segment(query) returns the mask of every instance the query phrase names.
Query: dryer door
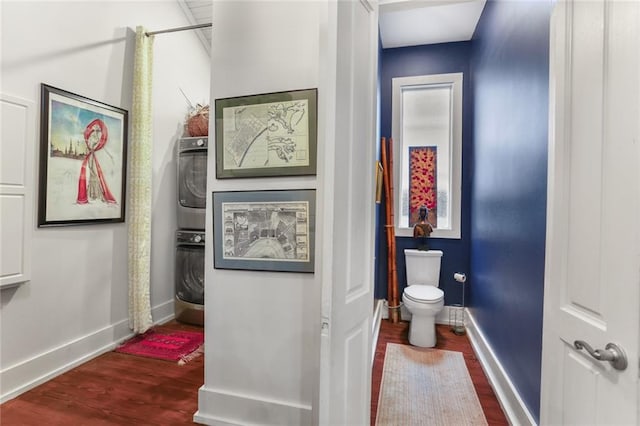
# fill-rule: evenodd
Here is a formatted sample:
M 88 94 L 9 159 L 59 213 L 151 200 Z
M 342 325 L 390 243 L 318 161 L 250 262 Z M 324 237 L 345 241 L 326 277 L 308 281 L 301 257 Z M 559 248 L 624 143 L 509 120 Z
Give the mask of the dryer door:
M 181 152 L 178 159 L 178 195 L 180 205 L 184 207 L 204 209 L 206 205 L 207 161 L 207 151 L 203 150 Z
M 176 295 L 179 299 L 190 303 L 204 305 L 204 245 L 197 246 L 191 245 L 178 245 L 176 252 Z

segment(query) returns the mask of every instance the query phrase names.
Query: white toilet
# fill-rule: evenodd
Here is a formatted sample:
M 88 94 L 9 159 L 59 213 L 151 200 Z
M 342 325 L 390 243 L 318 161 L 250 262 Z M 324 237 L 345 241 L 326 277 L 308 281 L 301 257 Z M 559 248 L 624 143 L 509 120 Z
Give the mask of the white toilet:
M 402 297 L 404 305 L 412 315 L 409 333 L 409 341 L 411 345 L 422 347 L 434 347 L 436 343 L 435 318 L 444 307 L 444 292 L 438 288 L 442 251 L 436 250 L 421 251 L 414 249 L 404 249 L 405 257 L 407 284 Z

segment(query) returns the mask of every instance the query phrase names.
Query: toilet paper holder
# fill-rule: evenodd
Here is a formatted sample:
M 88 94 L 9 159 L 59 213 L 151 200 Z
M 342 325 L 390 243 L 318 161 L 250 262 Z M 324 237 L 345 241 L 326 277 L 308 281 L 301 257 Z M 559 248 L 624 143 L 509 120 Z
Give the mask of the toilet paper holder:
M 453 277 L 455 281 L 462 284 L 462 303 L 450 306 L 449 313 L 449 325 L 452 332 L 457 335 L 463 335 L 466 333 L 465 322 L 465 306 L 464 302 L 465 292 L 466 274 L 462 273 L 454 273 Z

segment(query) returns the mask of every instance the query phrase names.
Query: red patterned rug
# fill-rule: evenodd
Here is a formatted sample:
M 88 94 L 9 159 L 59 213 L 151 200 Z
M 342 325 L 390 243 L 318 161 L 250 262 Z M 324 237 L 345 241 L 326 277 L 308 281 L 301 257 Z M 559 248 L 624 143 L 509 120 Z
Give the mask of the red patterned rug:
M 166 332 L 150 330 L 143 334 L 134 337 L 115 349 L 116 352 L 171 361 L 176 361 L 182 364 L 202 354 L 204 338 L 204 333 L 200 332 L 178 331 L 168 331 Z

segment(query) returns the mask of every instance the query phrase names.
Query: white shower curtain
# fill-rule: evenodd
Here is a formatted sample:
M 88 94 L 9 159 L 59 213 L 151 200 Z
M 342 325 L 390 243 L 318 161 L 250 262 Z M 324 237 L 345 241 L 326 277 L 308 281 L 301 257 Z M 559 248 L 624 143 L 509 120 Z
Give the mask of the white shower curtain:
M 153 36 L 147 36 L 144 28 L 139 25 L 136 29 L 136 41 L 133 82 L 132 127 L 131 138 L 129 150 L 128 193 L 129 218 L 128 223 L 128 269 L 129 291 L 129 326 L 136 333 L 143 333 L 151 327 L 152 323 L 150 300 L 150 251 L 151 229 L 152 177 L 152 96 Z

